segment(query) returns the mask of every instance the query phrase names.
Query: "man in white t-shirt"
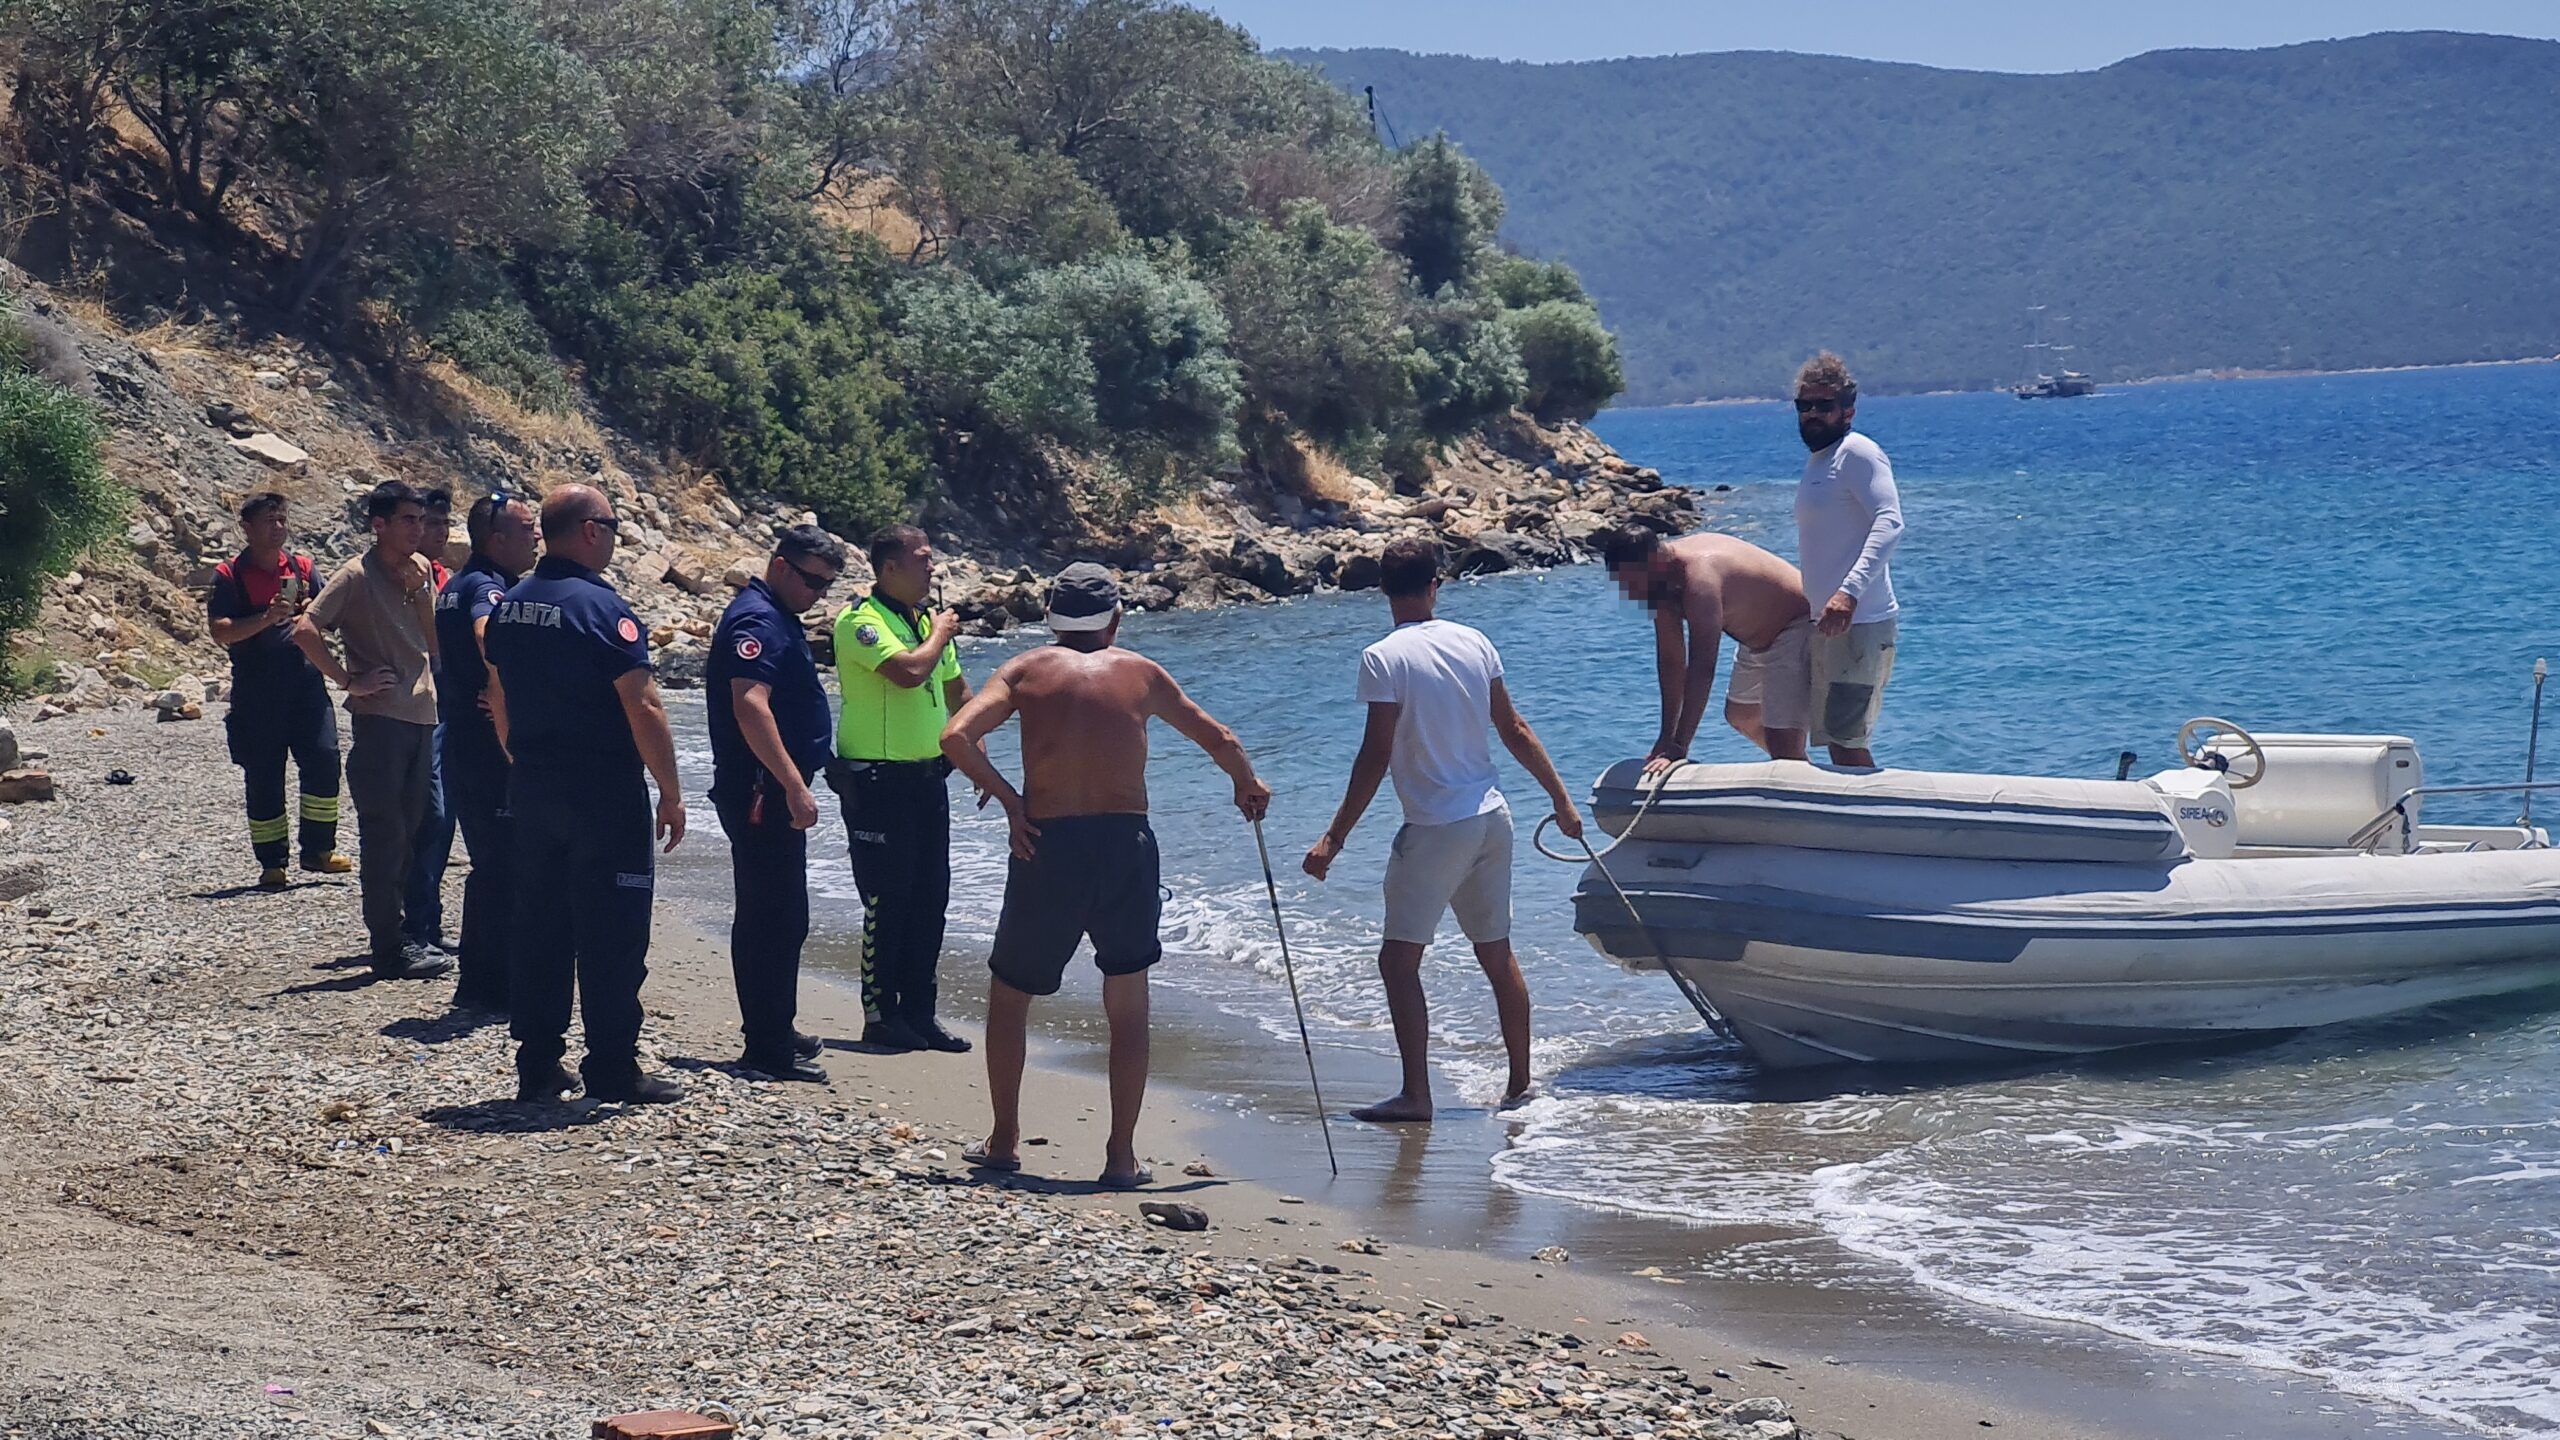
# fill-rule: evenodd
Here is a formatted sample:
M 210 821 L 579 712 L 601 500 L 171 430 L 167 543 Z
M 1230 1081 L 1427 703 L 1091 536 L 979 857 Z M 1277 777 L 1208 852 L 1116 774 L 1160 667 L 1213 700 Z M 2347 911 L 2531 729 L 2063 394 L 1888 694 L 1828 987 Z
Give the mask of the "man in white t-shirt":
M 1487 744 L 1489 729 L 1549 794 L 1558 828 L 1571 839 L 1583 834 L 1582 820 L 1546 751 L 1507 695 L 1499 653 L 1483 633 L 1434 617 L 1442 557 L 1436 541 L 1409 536 L 1389 544 L 1381 559 L 1381 581 L 1397 628 L 1362 653 L 1357 695 L 1367 706 L 1366 730 L 1340 810 L 1304 859 L 1304 871 L 1321 882 L 1384 779 L 1391 773 L 1404 814 L 1386 870 L 1384 935 L 1379 957 L 1402 1067 L 1402 1089 L 1391 1099 L 1352 1112 L 1354 1118 L 1378 1122 L 1429 1121 L 1433 1113 L 1427 1057 L 1429 1020 L 1419 967 L 1443 917 L 1452 907 L 1493 989 L 1510 1068 L 1504 1104 L 1525 1098 L 1530 1088 L 1530 996 L 1510 942 L 1513 829 Z
M 1890 560 L 1905 527 L 1889 458 L 1871 439 L 1852 430 L 1858 385 L 1839 356 L 1825 350 L 1804 364 L 1797 374 L 1795 401 L 1800 436 L 1810 451 L 1796 497 L 1800 569 L 1816 622 L 1811 648 L 1810 741 L 1827 746 L 1835 766 L 1874 767 L 1871 741 L 1893 665 L 1899 610 L 1890 576 Z

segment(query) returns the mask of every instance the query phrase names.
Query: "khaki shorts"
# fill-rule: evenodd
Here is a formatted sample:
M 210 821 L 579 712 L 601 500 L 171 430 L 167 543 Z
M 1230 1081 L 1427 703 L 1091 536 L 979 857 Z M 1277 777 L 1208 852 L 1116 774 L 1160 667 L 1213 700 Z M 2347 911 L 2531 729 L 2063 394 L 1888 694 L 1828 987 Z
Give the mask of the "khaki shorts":
M 1794 622 L 1763 651 L 1740 650 L 1733 669 L 1728 692 L 1728 705 L 1759 706 L 1763 730 L 1804 730 L 1807 725 L 1807 706 L 1812 688 L 1808 643 L 1815 633 L 1810 619 Z
M 1883 697 L 1893 669 L 1898 627 L 1897 619 L 1890 619 L 1853 625 L 1841 636 L 1816 635 L 1810 648 L 1812 726 L 1810 744 L 1862 749 L 1870 747 Z
M 1511 927 L 1512 819 L 1506 804 L 1466 820 L 1431 827 L 1407 823 L 1398 830 L 1385 874 L 1385 939 L 1427 946 L 1434 940 L 1442 916 L 1454 908 L 1461 929 L 1471 943 L 1487 944 L 1508 939 Z

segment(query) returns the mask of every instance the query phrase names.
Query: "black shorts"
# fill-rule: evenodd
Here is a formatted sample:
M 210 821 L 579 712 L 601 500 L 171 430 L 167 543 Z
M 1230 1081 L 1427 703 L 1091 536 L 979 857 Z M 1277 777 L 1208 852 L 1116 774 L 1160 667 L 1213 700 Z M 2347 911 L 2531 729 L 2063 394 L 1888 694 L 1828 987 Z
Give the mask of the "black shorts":
M 1157 842 L 1145 814 L 1105 814 L 1041 819 L 1033 860 L 1011 859 L 1002 910 L 990 957 L 990 970 L 1003 983 L 1031 995 L 1054 995 L 1081 939 L 1091 936 L 1097 967 L 1107 976 L 1134 974 L 1154 965 L 1163 953 L 1158 934 L 1162 900 Z

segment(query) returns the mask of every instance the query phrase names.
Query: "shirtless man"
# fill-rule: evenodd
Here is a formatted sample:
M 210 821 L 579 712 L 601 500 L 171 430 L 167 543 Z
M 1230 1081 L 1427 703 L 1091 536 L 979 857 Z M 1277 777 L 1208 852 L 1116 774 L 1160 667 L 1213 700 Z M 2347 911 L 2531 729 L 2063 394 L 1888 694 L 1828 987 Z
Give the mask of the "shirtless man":
M 1160 718 L 1204 750 L 1234 782 L 1234 804 L 1249 822 L 1263 819 L 1271 797 L 1233 733 L 1200 708 L 1156 662 L 1114 647 L 1121 611 L 1116 583 L 1101 566 L 1069 565 L 1054 581 L 1046 617 L 1057 642 L 1008 660 L 944 728 L 940 745 L 956 769 L 1003 805 L 1009 822 L 1011 856 L 1005 897 L 990 957 L 992 977 L 985 1037 L 994 1128 L 966 1157 L 978 1169 L 1018 1171 L 1019 1105 L 1029 1006 L 1035 996 L 1054 994 L 1080 940 L 1092 937 L 1109 1027 L 1111 1121 L 1101 1185 L 1135 1189 L 1153 1178 L 1136 1156 L 1135 1133 L 1148 1069 L 1148 969 L 1161 957 L 1159 867 L 1145 781 L 1148 721 Z M 1019 793 L 987 759 L 983 739 L 1018 712 L 1025 783 Z
M 1602 552 L 1610 574 L 1624 593 L 1646 604 L 1654 616 L 1662 726 L 1647 761 L 1646 775 L 1659 775 L 1686 758 L 1711 696 L 1722 636 L 1731 634 L 1740 649 L 1728 695 L 1726 718 L 1733 728 L 1777 759 L 1804 760 L 1811 681 L 1809 665 L 1810 609 L 1797 569 L 1772 553 L 1730 536 L 1702 533 L 1667 542 L 1648 526 L 1630 522 L 1607 534 Z

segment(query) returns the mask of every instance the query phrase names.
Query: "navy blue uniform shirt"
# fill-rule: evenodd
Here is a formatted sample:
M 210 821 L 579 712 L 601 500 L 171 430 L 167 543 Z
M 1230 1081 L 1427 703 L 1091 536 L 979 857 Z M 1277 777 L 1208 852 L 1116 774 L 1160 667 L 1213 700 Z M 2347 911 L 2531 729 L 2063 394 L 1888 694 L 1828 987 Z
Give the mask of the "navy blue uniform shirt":
M 510 725 L 510 749 L 517 767 L 609 772 L 638 771 L 642 763 L 614 684 L 624 673 L 651 666 L 647 642 L 636 617 L 613 588 L 592 570 L 555 556 L 545 556 L 530 575 L 506 591 L 488 627 L 487 650 L 504 686 Z
M 745 795 L 767 772 L 747 744 L 736 715 L 732 681 L 741 679 L 770 685 L 769 703 L 784 745 L 805 776 L 822 768 L 832 753 L 832 716 L 801 622 L 781 607 L 763 578 L 752 581 L 729 605 L 711 639 L 705 677 L 715 796 Z
M 436 686 L 439 720 L 446 726 L 449 742 L 469 747 L 469 752 L 481 758 L 503 759 L 492 719 L 481 710 L 480 702 L 488 678 L 475 628 L 476 622 L 493 616 L 507 590 L 518 580 L 475 551 L 439 592 L 436 604 L 438 663 Z

